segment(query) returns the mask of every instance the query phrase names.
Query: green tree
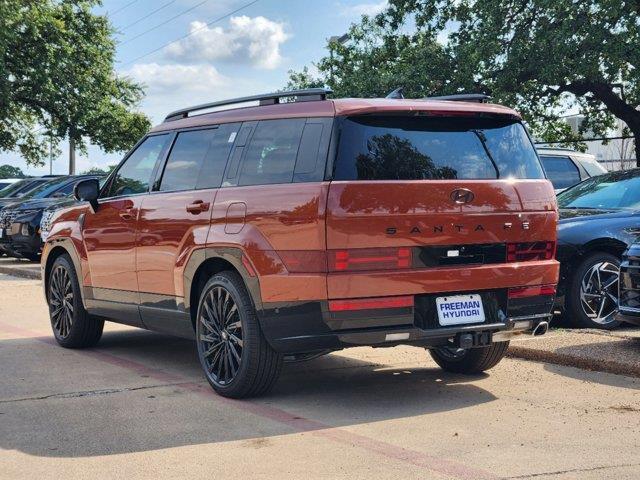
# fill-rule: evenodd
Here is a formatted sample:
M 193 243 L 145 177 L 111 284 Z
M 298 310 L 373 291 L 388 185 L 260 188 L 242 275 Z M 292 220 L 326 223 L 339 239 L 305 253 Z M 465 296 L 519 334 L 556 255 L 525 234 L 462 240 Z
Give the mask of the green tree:
M 117 166 L 117 164 L 113 164 L 115 165 L 110 165 L 105 168 L 96 167 L 92 167 L 89 169 L 81 173 L 81 174 L 86 175 L 92 174 L 101 175 L 107 175 L 111 173 Z
M 301 72 L 290 71 L 288 88 L 308 88 L 326 85 L 331 88 L 337 97 L 375 97 L 384 96 L 398 87 L 403 87 L 405 97 L 422 97 L 432 94 L 454 93 L 457 87 L 451 82 L 450 73 L 454 67 L 454 60 L 436 40 L 432 35 L 421 31 L 409 33 L 403 33 L 394 28 L 381 25 L 372 18 L 364 16 L 360 22 L 351 26 L 348 33 L 340 40 L 332 39 L 327 44 L 328 54 L 316 64 L 318 75 L 314 77 L 306 66 Z
M 150 123 L 146 116 L 135 110 L 144 93 L 141 86 L 116 74 L 113 69 L 115 50 L 114 31 L 106 17 L 93 14 L 91 10 L 100 0 L 0 0 L 0 151 L 19 151 L 29 165 L 42 165 L 47 157 L 51 138 L 56 149 L 62 139 L 68 138 L 70 143 L 70 170 L 75 168 L 75 148 L 86 154 L 87 141 L 97 145 L 107 152 L 126 151 L 149 129 Z
M 640 64 L 640 6 L 636 0 L 484 0 L 390 0 L 388 9 L 373 19 L 365 18 L 349 31 L 349 41 L 344 44 L 328 46 L 329 54 L 318 62 L 319 76 L 327 85 L 348 86 L 355 82 L 354 92 L 378 96 L 393 84 L 409 86 L 408 95 L 465 92 L 480 92 L 490 94 L 494 101 L 515 107 L 520 111 L 536 136 L 548 141 L 581 139 L 587 134 L 600 136 L 614 125 L 616 117 L 624 121 L 635 138 L 636 157 L 640 166 Z M 586 117 L 579 132 L 574 134 L 567 123 L 560 120 L 561 115 L 577 110 Z M 341 64 L 342 59 L 361 55 L 368 58 L 355 62 L 355 70 Z M 389 44 L 401 46 L 405 42 L 406 53 L 384 47 Z M 431 48 L 430 54 L 421 54 L 419 39 Z M 440 48 L 431 44 L 438 38 Z M 399 62 L 403 56 L 411 61 Z
M 24 178 L 25 176 L 21 169 L 19 167 L 15 167 L 7 164 L 0 166 L 0 178 Z

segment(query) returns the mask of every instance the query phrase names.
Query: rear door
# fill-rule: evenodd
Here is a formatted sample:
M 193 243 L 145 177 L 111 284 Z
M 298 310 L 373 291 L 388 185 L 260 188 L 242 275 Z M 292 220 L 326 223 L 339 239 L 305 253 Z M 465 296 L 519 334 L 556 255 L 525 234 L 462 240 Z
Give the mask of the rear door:
M 519 123 L 509 120 L 458 117 L 454 118 L 382 116 L 341 118 L 340 139 L 327 206 L 328 292 L 330 298 L 380 296 L 483 287 L 482 282 L 477 285 L 466 285 L 460 280 L 469 274 L 468 265 L 506 262 L 506 243 L 555 240 L 555 194 L 543 171 L 526 131 Z M 402 270 L 445 268 L 420 279 L 404 275 Z
M 159 171 L 152 193 L 144 199 L 141 206 L 136 244 L 136 265 L 139 289 L 141 293 L 141 311 L 145 325 L 161 330 L 168 330 L 153 322 L 162 321 L 162 310 L 182 310 L 184 292 L 182 290 L 181 272 L 193 249 L 205 246 L 211 214 L 217 190 L 221 183 L 228 156 L 240 125 L 235 123 L 178 132 L 165 164 Z

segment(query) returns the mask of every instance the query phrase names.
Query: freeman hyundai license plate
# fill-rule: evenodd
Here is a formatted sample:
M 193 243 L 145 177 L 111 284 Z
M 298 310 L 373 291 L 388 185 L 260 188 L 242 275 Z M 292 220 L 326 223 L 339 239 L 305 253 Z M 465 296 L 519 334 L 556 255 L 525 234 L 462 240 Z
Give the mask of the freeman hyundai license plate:
M 481 323 L 485 321 L 484 311 L 481 296 L 478 294 L 468 294 L 464 295 L 460 295 L 436 298 L 436 306 L 440 325 L 444 326 L 464 324 Z

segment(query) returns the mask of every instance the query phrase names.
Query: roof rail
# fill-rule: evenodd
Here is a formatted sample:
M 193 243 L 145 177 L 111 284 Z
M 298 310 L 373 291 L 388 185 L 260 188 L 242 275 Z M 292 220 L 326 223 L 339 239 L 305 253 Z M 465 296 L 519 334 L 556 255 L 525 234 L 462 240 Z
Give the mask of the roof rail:
M 297 97 L 296 101 L 310 101 L 325 100 L 327 95 L 332 93 L 331 89 L 319 88 L 310 88 L 310 89 L 283 91 L 237 98 L 202 104 L 174 111 L 169 114 L 165 117 L 165 122 L 189 117 L 189 113 L 201 110 L 223 106 L 238 104 L 255 101 L 259 101 L 259 106 L 268 105 L 279 104 L 281 98 L 292 97 Z
M 426 99 L 431 100 L 459 101 L 485 103 L 491 98 L 489 95 L 477 93 L 472 93 L 468 94 L 459 94 L 440 96 L 436 96 L 426 97 Z

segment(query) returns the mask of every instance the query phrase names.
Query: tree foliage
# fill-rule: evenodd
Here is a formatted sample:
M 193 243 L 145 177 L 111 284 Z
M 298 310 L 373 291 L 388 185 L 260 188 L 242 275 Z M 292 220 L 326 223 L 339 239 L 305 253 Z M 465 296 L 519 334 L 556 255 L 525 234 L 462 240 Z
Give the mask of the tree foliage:
M 117 166 L 117 164 L 113 164 L 115 165 L 110 165 L 105 168 L 96 167 L 92 167 L 81 173 L 83 175 L 88 175 L 92 174 L 101 175 L 107 175 L 111 173 Z
M 4 179 L 5 178 L 24 178 L 25 176 L 22 170 L 18 167 L 13 166 L 7 164 L 0 166 L 0 178 Z
M 99 4 L 99 0 L 0 0 L 0 151 L 19 151 L 29 164 L 42 165 L 48 154 L 49 140 L 53 140 L 55 148 L 63 138 L 72 138 L 79 150 L 86 153 L 87 140 L 97 145 L 107 152 L 123 151 L 129 148 L 148 130 L 150 123 L 146 116 L 135 110 L 144 93 L 141 86 L 117 75 L 113 69 L 115 50 L 112 27 L 106 17 L 93 14 L 91 9 Z
M 344 44 L 328 44 L 329 54 L 318 62 L 319 78 L 334 89 L 338 95 L 378 95 L 404 84 L 411 96 L 460 92 L 480 92 L 490 94 L 494 101 L 513 106 L 521 112 L 536 135 L 546 141 L 571 140 L 593 135 L 602 135 L 613 126 L 616 117 L 624 121 L 636 139 L 636 158 L 640 159 L 640 24 L 640 3 L 629 0 L 456 0 L 390 0 L 388 9 L 373 19 L 365 17 L 348 32 L 349 40 Z M 581 112 L 586 117 L 577 136 L 560 118 L 564 113 Z

